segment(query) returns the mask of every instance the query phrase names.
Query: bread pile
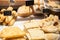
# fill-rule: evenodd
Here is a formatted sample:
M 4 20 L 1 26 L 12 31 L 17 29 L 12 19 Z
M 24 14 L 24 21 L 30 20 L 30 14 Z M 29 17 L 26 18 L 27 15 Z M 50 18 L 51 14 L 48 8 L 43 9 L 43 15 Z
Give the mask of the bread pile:
M 27 40 L 23 37 L 27 34 L 25 32 L 18 27 L 17 27 L 11 26 L 13 27 L 5 27 L 0 33 L 0 38 L 2 38 L 4 40 Z
M 24 6 L 19 7 L 17 11 L 18 15 L 18 16 L 25 17 L 30 16 L 32 13 L 32 9 L 28 6 L 22 5 Z
M 17 16 L 16 11 L 14 11 L 12 7 L 8 7 L 7 9 L 1 9 L 0 16 L 0 24 L 3 25 L 7 25 L 5 26 L 9 25 L 9 26 L 13 25 L 15 21 Z M 12 12 L 12 15 L 10 16 L 4 16 L 4 11 L 5 11 L 8 10 Z
M 60 25 L 58 16 L 54 15 L 56 16 L 53 15 L 50 15 L 50 16 L 44 19 L 36 21 L 37 20 L 32 20 L 24 23 L 25 30 L 28 32 L 31 38 L 29 39 L 36 40 L 58 40 L 60 36 L 59 31 L 60 33 L 60 26 L 58 25 Z M 41 35 L 42 35 L 42 36 L 41 37 Z

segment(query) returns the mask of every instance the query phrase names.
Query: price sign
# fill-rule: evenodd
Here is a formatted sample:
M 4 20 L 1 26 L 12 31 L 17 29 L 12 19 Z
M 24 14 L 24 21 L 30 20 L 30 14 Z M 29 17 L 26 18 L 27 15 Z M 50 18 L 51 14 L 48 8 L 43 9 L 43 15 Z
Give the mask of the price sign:
M 29 6 L 34 5 L 34 0 L 26 0 L 26 6 Z
M 11 16 L 12 14 L 12 12 L 10 11 L 4 11 L 4 16 Z

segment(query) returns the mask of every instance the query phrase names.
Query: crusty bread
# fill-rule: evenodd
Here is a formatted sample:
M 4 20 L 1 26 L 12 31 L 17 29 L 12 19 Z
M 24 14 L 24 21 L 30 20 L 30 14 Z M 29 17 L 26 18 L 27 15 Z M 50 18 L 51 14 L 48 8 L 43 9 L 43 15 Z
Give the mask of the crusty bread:
M 59 6 L 56 2 L 52 1 L 49 0 L 49 1 L 48 5 L 54 7 L 52 8 L 56 8 L 56 7 L 60 9 L 60 4 Z
M 45 36 L 46 40 L 58 40 L 59 38 L 59 34 L 52 33 L 49 33 L 45 34 Z
M 25 36 L 25 32 L 21 30 L 17 27 L 7 27 L 5 28 L 1 31 L 0 37 L 1 36 L 3 38 L 10 38 L 21 37 Z
M 12 14 L 13 16 L 17 16 L 16 10 L 15 12 L 13 9 Z
M 60 21 L 58 26 L 57 24 L 58 31 L 60 32 Z
M 57 32 L 58 30 L 58 28 L 54 26 L 46 26 L 41 28 L 43 29 L 42 30 L 46 32 Z
M 25 28 L 28 29 L 35 28 L 39 28 L 40 27 L 38 23 L 39 22 L 28 22 L 24 24 Z
M 13 16 L 6 16 L 5 22 L 8 23 L 13 19 Z
M 15 23 L 15 19 L 13 19 L 7 24 L 10 26 L 11 26 Z
M 7 9 L 1 9 L 1 12 L 3 12 Z
M 30 35 L 32 40 L 35 40 L 33 39 L 37 40 L 40 39 L 38 40 L 45 39 L 44 36 L 45 38 L 44 32 L 42 30 L 38 29 L 29 29 L 28 31 Z
M 18 16 L 22 16 L 23 17 L 28 16 L 32 14 L 32 9 L 28 6 L 22 5 L 24 6 L 19 7 L 17 11 L 18 15 Z
M 6 17 L 2 14 L 0 14 L 0 22 L 3 22 Z
M 6 9 L 12 11 L 13 9 L 13 7 L 9 7 Z

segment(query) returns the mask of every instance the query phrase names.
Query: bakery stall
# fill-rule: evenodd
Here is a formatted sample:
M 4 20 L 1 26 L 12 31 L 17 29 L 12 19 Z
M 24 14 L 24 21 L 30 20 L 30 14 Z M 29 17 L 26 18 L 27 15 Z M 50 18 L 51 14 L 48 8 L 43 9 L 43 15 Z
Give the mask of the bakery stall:
M 0 40 L 60 40 L 60 1 L 58 0 L 0 0 Z

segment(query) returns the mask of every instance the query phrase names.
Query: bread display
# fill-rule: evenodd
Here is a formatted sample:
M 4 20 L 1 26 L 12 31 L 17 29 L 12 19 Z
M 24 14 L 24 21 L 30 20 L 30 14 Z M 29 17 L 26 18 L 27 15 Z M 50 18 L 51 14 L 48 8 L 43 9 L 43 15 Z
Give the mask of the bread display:
M 46 27 L 53 26 L 54 29 L 54 25 L 56 27 L 57 26 L 59 21 L 58 16 L 56 16 L 50 15 L 50 16 L 46 18 L 39 21 L 32 21 L 31 19 L 31 21 L 24 24 L 24 25 L 26 28 L 37 27 L 43 27 L 48 26 Z
M 39 0 L 34 0 L 34 4 L 38 4 Z
M 13 19 L 13 16 L 10 16 L 6 17 L 6 18 L 5 22 L 8 23 Z
M 9 7 L 7 4 L 5 8 L 5 5 L 2 9 L 0 6 L 1 11 L 0 9 L 0 40 L 60 40 L 60 22 L 58 11 L 59 13 L 60 6 L 57 1 L 47 0 L 49 1 L 45 0 L 18 0 L 11 0 L 7 3 L 9 3 Z M 22 3 L 22 5 L 19 5 L 19 2 L 21 4 L 19 1 L 23 2 Z M 33 1 L 34 1 L 34 4 L 35 5 L 30 5 L 33 4 Z M 27 2 L 31 2 L 30 4 Z M 13 2 L 15 1 L 17 1 L 16 2 Z M 23 3 L 24 1 L 24 5 Z M 58 14 L 56 15 L 54 14 Z M 17 5 L 16 3 L 17 2 Z
M 30 16 L 32 13 L 32 9 L 28 6 L 22 5 L 24 6 L 19 7 L 17 11 L 18 15 L 18 16 L 25 17 Z
M 13 10 L 13 7 L 8 7 L 7 10 L 5 9 L 1 9 L 0 16 L 0 25 L 11 26 L 14 24 L 17 17 L 17 12 Z M 8 11 L 8 10 L 12 12 L 12 15 L 10 16 L 6 16 L 4 15 L 4 11 L 7 11 Z
M 38 40 L 39 39 L 39 40 L 58 40 L 60 38 L 59 32 L 60 32 L 60 22 L 59 22 L 59 19 L 58 16 L 55 15 L 55 16 L 54 15 L 50 15 L 50 16 L 44 19 L 41 20 L 31 20 L 31 21 L 25 22 L 24 27 L 25 27 L 25 29 L 27 30 L 31 38 L 30 39 L 32 39 L 32 40 Z M 40 37 L 42 37 L 43 35 L 46 35 L 44 36 L 45 39 L 39 39 Z M 39 32 L 39 31 L 41 31 Z M 41 33 L 40 33 L 41 32 Z M 41 35 L 40 34 L 41 34 Z

